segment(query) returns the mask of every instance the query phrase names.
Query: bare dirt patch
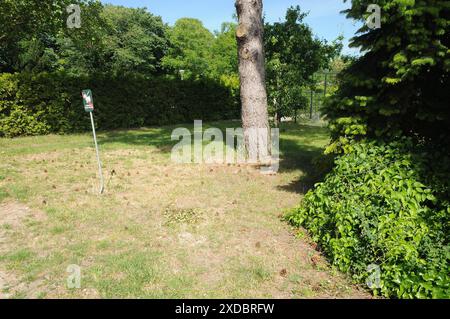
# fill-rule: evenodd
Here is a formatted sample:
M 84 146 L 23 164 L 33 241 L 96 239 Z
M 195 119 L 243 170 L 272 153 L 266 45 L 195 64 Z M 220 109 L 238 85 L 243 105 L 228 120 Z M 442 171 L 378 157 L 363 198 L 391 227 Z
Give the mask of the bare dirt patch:
M 45 220 L 46 216 L 42 211 L 30 209 L 29 207 L 25 205 L 15 201 L 7 201 L 0 204 L 0 253 L 9 251 L 8 238 L 8 234 L 15 230 L 19 229 L 23 226 L 25 221 L 40 221 Z
M 17 280 L 16 277 L 11 274 L 4 271 L 0 270 L 0 299 L 7 299 L 11 297 L 12 295 L 9 291 L 10 288 L 16 284 L 17 284 Z
M 57 151 L 54 151 L 50 152 L 45 152 L 36 154 L 32 154 L 24 155 L 22 158 L 23 161 L 41 163 L 49 162 L 52 163 L 56 162 L 61 156 L 61 153 Z
M 9 253 L 14 250 L 14 246 L 11 242 L 10 234 L 13 232 L 23 228 L 26 221 L 42 221 L 46 219 L 46 215 L 42 212 L 38 210 L 32 209 L 25 205 L 15 201 L 9 201 L 0 203 L 0 254 L 5 253 Z M 39 286 L 41 286 L 41 282 L 39 281 L 28 283 L 21 282 L 16 274 L 10 271 L 3 270 L 0 263 L 0 299 L 10 298 L 20 291 L 26 291 L 26 297 L 36 297 L 39 293 Z
M 41 221 L 45 219 L 46 215 L 42 212 L 37 210 L 33 210 L 27 206 L 23 204 L 19 203 L 15 201 L 8 201 L 0 204 L 0 217 L 1 223 L 7 227 L 7 228 L 12 227 L 20 227 L 25 219 L 32 219 L 37 221 Z

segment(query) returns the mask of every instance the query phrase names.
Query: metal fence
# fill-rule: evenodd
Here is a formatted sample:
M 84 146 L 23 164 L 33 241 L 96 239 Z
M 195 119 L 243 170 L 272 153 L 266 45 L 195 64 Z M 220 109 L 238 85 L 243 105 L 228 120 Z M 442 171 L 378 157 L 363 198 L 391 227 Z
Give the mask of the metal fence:
M 312 79 L 315 84 L 311 87 L 304 90 L 303 92 L 303 96 L 308 99 L 308 106 L 305 108 L 297 110 L 295 120 L 305 120 L 320 121 L 322 117 L 322 108 L 324 104 L 324 100 L 327 94 L 330 94 L 337 90 L 337 73 L 328 71 L 321 71 L 314 74 L 313 79 Z

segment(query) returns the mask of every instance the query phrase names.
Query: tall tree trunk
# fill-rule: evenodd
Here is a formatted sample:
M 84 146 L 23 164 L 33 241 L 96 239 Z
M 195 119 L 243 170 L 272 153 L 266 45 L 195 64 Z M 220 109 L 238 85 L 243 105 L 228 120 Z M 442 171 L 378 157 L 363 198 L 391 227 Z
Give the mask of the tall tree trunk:
M 263 5 L 262 0 L 236 0 L 236 6 L 239 22 L 236 34 L 238 46 L 240 82 L 240 89 L 242 108 L 242 118 L 246 149 L 250 160 L 255 161 L 260 161 L 270 154 L 269 147 L 270 135 L 268 118 L 267 103 L 267 96 L 265 78 L 265 62 L 263 40 L 264 27 L 263 26 L 262 15 Z

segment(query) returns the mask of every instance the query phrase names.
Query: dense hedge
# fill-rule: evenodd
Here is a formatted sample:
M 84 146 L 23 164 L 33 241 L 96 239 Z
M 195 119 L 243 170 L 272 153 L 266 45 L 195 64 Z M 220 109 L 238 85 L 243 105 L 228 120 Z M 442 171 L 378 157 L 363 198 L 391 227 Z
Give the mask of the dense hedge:
M 379 265 L 381 278 L 378 288 L 373 286 L 374 292 L 387 297 L 410 298 L 450 298 L 450 213 L 449 192 L 450 160 L 447 151 L 431 151 L 423 146 L 415 145 L 407 138 L 386 145 L 380 142 L 364 142 L 353 144 L 349 153 L 336 159 L 334 168 L 323 183 L 317 184 L 314 190 L 307 194 L 301 206 L 290 214 L 288 218 L 295 226 L 304 226 L 337 268 L 353 275 L 356 280 L 366 282 L 371 273 L 369 265 Z
M 133 76 L 114 77 L 101 75 L 89 77 L 71 77 L 63 74 L 47 73 L 32 74 L 28 73 L 0 74 L 0 135 L 8 137 L 54 133 L 65 133 L 83 131 L 89 129 L 90 123 L 83 109 L 80 90 L 88 88 L 92 89 L 94 97 L 96 120 L 99 129 L 130 128 L 151 125 L 162 125 L 191 122 L 195 119 L 210 120 L 219 120 L 239 117 L 239 101 L 228 89 L 213 81 L 206 80 L 198 81 L 184 81 L 167 77 L 148 78 Z

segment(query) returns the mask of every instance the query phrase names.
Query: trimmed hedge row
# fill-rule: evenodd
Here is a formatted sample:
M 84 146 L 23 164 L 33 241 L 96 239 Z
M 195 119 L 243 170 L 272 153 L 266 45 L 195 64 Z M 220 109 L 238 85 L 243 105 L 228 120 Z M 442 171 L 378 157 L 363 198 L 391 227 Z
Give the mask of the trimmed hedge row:
M 125 76 L 114 78 L 103 75 L 88 77 L 72 77 L 62 74 L 52 74 L 46 73 L 32 74 L 28 73 L 12 74 L 0 74 L 0 136 L 12 137 L 24 135 L 38 135 L 52 133 L 67 133 L 89 130 L 90 124 L 82 106 L 81 89 L 91 88 L 93 92 L 97 125 L 100 130 L 123 128 L 132 128 L 153 125 L 165 125 L 190 122 L 197 118 L 206 121 L 230 119 L 239 117 L 240 111 L 239 100 L 229 89 L 213 81 L 206 80 L 196 81 L 174 79 L 167 77 L 146 78 Z

